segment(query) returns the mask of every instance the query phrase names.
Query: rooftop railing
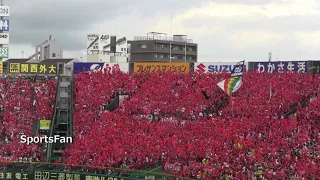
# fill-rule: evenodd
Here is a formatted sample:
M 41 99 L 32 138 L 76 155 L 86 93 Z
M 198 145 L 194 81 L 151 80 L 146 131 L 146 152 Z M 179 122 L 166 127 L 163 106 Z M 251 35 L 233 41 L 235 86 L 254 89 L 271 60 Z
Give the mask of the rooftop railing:
M 134 41 L 145 40 L 156 40 L 169 41 L 178 42 L 189 43 L 193 43 L 193 40 L 192 39 L 188 39 L 179 37 L 174 37 L 158 36 L 135 36 L 134 39 Z

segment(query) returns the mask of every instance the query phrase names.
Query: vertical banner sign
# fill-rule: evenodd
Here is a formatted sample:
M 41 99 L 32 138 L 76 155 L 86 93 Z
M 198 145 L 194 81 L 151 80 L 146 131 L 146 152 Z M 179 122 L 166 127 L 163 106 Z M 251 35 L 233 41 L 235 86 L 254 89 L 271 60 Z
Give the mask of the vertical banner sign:
M 4 45 L 8 45 L 9 43 L 9 33 L 0 33 L 0 44 Z
M 116 45 L 116 52 L 125 53 L 127 53 L 127 41 L 126 37 L 120 37 L 122 38 L 117 38 Z
M 87 37 L 87 53 L 89 53 L 89 52 L 94 50 L 97 51 L 99 50 L 99 34 L 88 34 Z M 90 54 L 92 54 L 91 52 Z
M 8 58 L 9 54 L 9 48 L 7 47 L 0 47 L 0 58 Z
M 276 62 L 253 62 L 254 70 L 255 72 L 264 73 L 264 72 L 271 73 L 276 73 L 291 72 L 304 73 L 308 71 L 308 61 L 280 61 Z
M 99 48 L 100 50 L 109 51 L 110 51 L 111 42 L 110 38 L 111 40 L 111 35 L 107 34 L 100 34 L 99 37 L 100 35 L 99 43 L 100 47 Z
M 0 31 L 9 31 L 9 20 L 2 19 L 1 21 L 0 19 Z
M 0 61 L 0 74 L 3 74 L 3 61 Z
M 0 17 L 9 17 L 10 15 L 10 7 L 8 6 L 0 6 Z

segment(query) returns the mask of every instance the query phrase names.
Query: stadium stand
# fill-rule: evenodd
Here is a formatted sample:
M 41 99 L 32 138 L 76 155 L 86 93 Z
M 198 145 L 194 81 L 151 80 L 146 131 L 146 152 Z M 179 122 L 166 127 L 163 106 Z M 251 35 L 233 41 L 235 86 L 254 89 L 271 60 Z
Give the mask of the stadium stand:
M 249 72 L 244 75 L 242 88 L 234 94 L 232 105 L 223 106 L 223 102 L 228 101 L 228 97 L 216 84 L 228 76 L 227 74 L 193 74 L 181 75 L 168 73 L 164 74 L 138 74 L 130 75 L 117 71 L 112 73 L 82 73 L 75 76 L 75 111 L 74 115 L 75 131 L 75 141 L 71 147 L 67 148 L 61 161 L 67 163 L 91 166 L 140 168 L 157 165 L 162 161 L 178 162 L 182 167 L 171 167 L 171 173 L 187 177 L 206 179 L 215 179 L 221 177 L 232 177 L 236 179 L 247 179 L 251 177 L 274 179 L 301 178 L 307 178 L 315 179 L 320 176 L 319 147 L 319 125 L 316 114 L 318 99 L 314 100 L 307 109 L 302 108 L 300 102 L 318 97 L 319 91 L 320 77 L 307 74 L 286 73 L 282 74 L 260 74 Z M 130 95 L 115 111 L 106 111 L 104 106 L 114 98 L 118 92 Z M 288 114 L 296 105 L 300 111 L 292 115 Z
M 46 79 L 38 80 L 34 78 L 28 78 L 24 79 L 20 77 L 16 79 L 7 78 L 9 79 L 0 79 L 1 107 L 1 117 L 0 121 L 1 125 L 0 132 L 0 160 L 15 161 L 44 161 L 43 144 L 31 144 L 29 145 L 21 143 L 20 135 L 25 135 L 29 136 L 36 135 L 32 129 L 37 120 L 44 119 L 51 119 L 53 107 L 52 105 L 55 97 L 55 80 Z M 4 167 L 9 164 L 2 164 L 4 169 Z
M 85 165 L 87 170 L 99 170 L 111 167 L 138 169 L 157 166 L 162 163 L 167 171 L 178 176 L 208 180 L 221 178 L 248 179 L 291 179 L 317 179 L 320 175 L 320 128 L 319 121 L 320 98 L 320 77 L 316 75 L 291 73 L 269 74 L 249 72 L 244 75 L 242 87 L 232 96 L 232 103 L 228 105 L 229 97 L 216 84 L 230 75 L 222 73 L 205 73 L 175 74 L 171 73 L 135 74 L 126 74 L 114 68 L 111 73 L 101 72 L 76 74 L 74 78 L 74 142 L 63 151 L 63 155 L 57 162 L 76 165 Z M 17 160 L 29 157 L 31 161 L 44 161 L 43 145 L 32 144 L 28 146 L 19 142 L 21 133 L 32 136 L 32 123 L 41 119 L 50 119 L 52 116 L 56 84 L 55 80 L 45 79 L 35 82 L 18 78 L 14 83 L 6 79 L 0 79 L 1 125 L 0 160 Z M 129 96 L 118 107 L 109 108 L 121 93 Z

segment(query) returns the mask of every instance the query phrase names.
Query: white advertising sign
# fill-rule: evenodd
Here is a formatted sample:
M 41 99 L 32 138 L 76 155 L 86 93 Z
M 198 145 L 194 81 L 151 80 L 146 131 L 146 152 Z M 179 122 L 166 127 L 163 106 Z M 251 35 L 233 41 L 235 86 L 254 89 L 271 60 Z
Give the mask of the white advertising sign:
M 98 50 L 99 50 L 99 34 L 88 34 L 87 37 L 87 51 Z
M 0 6 L 0 17 L 9 17 L 10 15 L 10 7 L 8 6 Z
M 91 72 L 102 71 L 103 73 L 106 69 L 107 72 L 109 72 L 113 69 L 118 69 L 126 73 L 130 72 L 129 71 L 129 63 L 112 63 L 94 62 L 75 62 L 73 68 L 74 68 L 74 72 L 75 74 L 88 71 Z
M 127 41 L 126 37 L 117 36 L 116 47 L 116 52 L 125 53 L 127 53 Z
M 99 47 L 100 45 L 99 49 L 102 50 L 106 51 L 110 51 L 111 35 L 107 34 L 100 34 L 99 37 L 100 38 L 99 41 Z
M 9 48 L 7 47 L 0 47 L 0 58 L 8 58 L 9 56 Z
M 202 73 L 209 72 L 227 72 L 231 73 L 234 67 L 238 62 L 201 62 L 203 63 L 199 62 L 198 63 L 194 63 L 194 72 L 198 72 Z M 249 63 L 245 62 L 245 71 L 249 70 L 248 69 L 248 64 Z
M 5 45 L 9 44 L 9 33 L 0 33 L 0 44 Z

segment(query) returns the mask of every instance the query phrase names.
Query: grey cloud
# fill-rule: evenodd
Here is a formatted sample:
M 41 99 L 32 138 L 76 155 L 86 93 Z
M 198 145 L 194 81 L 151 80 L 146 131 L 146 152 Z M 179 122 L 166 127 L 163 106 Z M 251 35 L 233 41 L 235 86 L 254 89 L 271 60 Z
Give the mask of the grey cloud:
M 191 28 L 223 26 L 231 32 L 233 31 L 250 30 L 254 31 L 258 30 L 278 32 L 291 32 L 295 31 L 296 32 L 315 31 L 320 29 L 320 24 L 318 23 L 320 20 L 320 15 L 314 16 L 316 15 L 310 16 L 300 16 L 296 15 L 292 16 L 288 16 L 269 18 L 265 16 L 260 14 L 256 14 L 254 19 L 250 18 L 246 16 L 228 17 L 217 17 L 199 18 L 192 20 L 190 20 L 183 22 L 185 28 Z
M 64 49 L 67 50 L 79 50 L 84 48 L 86 34 L 96 30 L 94 26 L 115 20 L 122 16 L 127 16 L 137 11 L 142 17 L 147 17 L 149 18 L 156 15 L 167 14 L 171 12 L 176 13 L 186 8 L 191 7 L 206 1 L 207 0 L 170 0 L 156 1 L 142 0 L 138 1 L 128 0 L 10 0 L 5 5 L 11 6 L 10 29 L 11 43 L 16 44 L 30 44 L 35 45 L 42 42 L 51 32 L 61 42 Z M 135 22 L 122 22 L 128 25 Z M 114 29 L 112 26 L 110 29 Z
M 30 44 L 35 45 L 42 42 L 52 32 L 62 44 L 65 49 L 68 50 L 82 49 L 85 42 L 85 35 L 93 30 L 93 26 L 108 20 L 114 20 L 120 15 L 125 13 L 126 7 L 123 8 L 124 3 L 114 3 L 118 1 L 92 0 L 88 1 L 84 0 L 70 0 L 66 1 L 58 0 L 27 0 L 29 1 L 21 0 L 13 0 L 8 3 L 11 8 L 10 27 L 11 43 L 16 44 Z

